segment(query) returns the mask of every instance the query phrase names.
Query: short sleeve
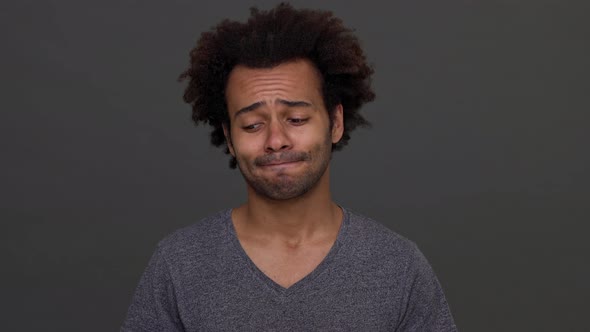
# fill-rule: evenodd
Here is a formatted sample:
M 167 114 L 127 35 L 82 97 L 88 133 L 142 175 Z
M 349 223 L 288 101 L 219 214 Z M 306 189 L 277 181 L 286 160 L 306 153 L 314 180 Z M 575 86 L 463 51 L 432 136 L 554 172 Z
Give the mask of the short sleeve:
M 406 273 L 406 287 L 404 297 L 405 309 L 399 325 L 396 330 L 398 332 L 406 332 L 415 331 L 426 332 L 430 331 L 443 332 L 452 332 L 457 331 L 448 304 L 444 295 L 443 290 L 430 265 L 424 256 L 414 244 L 414 251 Z
M 148 265 L 141 278 L 136 290 L 125 320 L 120 331 L 125 332 L 140 331 L 144 332 L 153 331 L 184 331 L 179 315 L 174 288 L 170 275 L 168 267 L 162 254 L 162 250 L 159 246 L 152 256 Z

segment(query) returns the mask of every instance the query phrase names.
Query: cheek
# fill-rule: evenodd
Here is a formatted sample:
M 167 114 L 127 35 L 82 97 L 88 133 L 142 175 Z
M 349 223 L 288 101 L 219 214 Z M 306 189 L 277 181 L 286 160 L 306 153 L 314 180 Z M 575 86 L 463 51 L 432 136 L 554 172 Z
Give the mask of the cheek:
M 327 122 L 318 121 L 312 125 L 300 127 L 294 130 L 292 134 L 293 140 L 298 143 L 307 147 L 314 146 L 318 144 L 323 144 L 327 138 L 331 140 L 331 131 Z
M 246 156 L 255 154 L 262 149 L 260 147 L 263 141 L 260 136 L 250 134 L 246 135 L 242 134 L 236 134 L 232 136 L 232 142 L 234 149 L 235 153 L 242 156 Z
M 327 131 L 323 133 L 323 136 L 317 136 L 314 140 L 309 142 L 305 145 L 305 149 L 309 152 L 314 156 L 323 155 L 331 152 L 332 146 L 331 132 Z

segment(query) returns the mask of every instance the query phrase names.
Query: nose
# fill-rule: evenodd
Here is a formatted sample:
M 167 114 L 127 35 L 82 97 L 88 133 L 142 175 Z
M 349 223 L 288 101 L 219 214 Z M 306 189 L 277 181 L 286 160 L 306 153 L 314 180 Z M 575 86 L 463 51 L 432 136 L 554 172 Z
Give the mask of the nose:
M 265 144 L 265 151 L 270 153 L 290 149 L 292 145 L 289 137 L 285 131 L 286 129 L 277 121 L 272 121 L 268 127 L 267 138 Z

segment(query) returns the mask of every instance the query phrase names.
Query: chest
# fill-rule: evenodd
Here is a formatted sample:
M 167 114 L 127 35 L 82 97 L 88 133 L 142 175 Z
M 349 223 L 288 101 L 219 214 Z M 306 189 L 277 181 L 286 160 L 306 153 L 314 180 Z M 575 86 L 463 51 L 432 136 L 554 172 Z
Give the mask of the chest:
M 291 248 L 284 246 L 266 247 L 245 243 L 242 247 L 254 265 L 267 277 L 277 284 L 284 288 L 290 287 L 314 271 L 319 266 L 329 253 L 331 247 L 330 243 L 314 245 L 305 247 Z
M 383 262 L 373 259 L 367 260 L 350 247 L 333 249 L 331 244 L 310 247 L 304 250 L 287 250 L 263 248 L 254 244 L 242 243 L 241 248 L 236 243 L 235 250 L 209 257 L 206 262 L 188 265 L 175 280 L 175 289 L 183 291 L 177 293 L 179 314 L 187 331 L 392 331 L 403 313 L 403 302 L 400 294 L 405 287 L 395 275 L 403 275 L 403 271 L 384 273 Z
M 326 271 L 304 285 L 298 284 L 284 291 L 278 291 L 265 286 L 255 275 L 251 279 L 248 273 L 244 273 L 244 279 L 237 282 L 225 282 L 214 289 L 201 290 L 190 295 L 191 303 L 184 303 L 180 309 L 183 323 L 188 331 L 392 331 L 397 324 L 401 312 L 400 303 L 391 288 L 375 285 L 366 285 L 357 282 L 347 274 L 338 277 L 333 275 L 341 271 Z

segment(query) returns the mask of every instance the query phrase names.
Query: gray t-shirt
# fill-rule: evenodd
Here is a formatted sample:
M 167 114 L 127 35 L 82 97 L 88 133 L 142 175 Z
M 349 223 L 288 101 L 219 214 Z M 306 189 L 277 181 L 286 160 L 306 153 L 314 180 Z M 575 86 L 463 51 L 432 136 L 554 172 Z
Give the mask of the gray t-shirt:
M 441 287 L 430 266 L 415 244 L 374 221 L 344 209 L 344 219 L 335 243 L 323 261 L 308 275 L 290 287 L 284 288 L 273 281 L 257 268 L 241 247 L 231 220 L 231 210 L 226 210 L 173 233 L 160 242 L 141 279 L 121 331 L 406 331 L 457 331 Z

